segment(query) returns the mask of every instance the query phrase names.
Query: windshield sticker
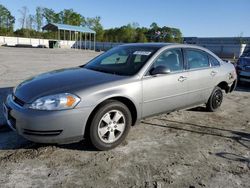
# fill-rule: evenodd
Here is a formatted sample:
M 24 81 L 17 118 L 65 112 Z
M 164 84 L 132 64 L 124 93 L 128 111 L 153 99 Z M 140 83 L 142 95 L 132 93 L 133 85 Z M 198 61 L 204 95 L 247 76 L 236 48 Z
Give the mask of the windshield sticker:
M 132 54 L 137 55 L 143 55 L 148 56 L 153 52 L 147 51 L 136 51 Z

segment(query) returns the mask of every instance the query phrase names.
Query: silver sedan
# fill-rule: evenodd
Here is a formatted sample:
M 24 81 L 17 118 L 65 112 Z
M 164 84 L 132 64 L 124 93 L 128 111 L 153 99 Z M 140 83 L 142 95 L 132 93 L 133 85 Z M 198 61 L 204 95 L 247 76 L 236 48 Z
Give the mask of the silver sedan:
M 216 111 L 221 105 L 223 98 L 223 90 L 227 93 L 232 92 L 235 86 L 237 75 L 233 65 L 223 61 L 207 49 L 190 45 L 158 43 L 150 43 L 146 44 L 129 44 L 120 46 L 100 55 L 85 65 L 73 68 L 58 70 L 40 75 L 24 81 L 15 88 L 12 94 L 8 96 L 4 105 L 4 113 L 9 126 L 19 134 L 31 141 L 42 143 L 69 143 L 79 141 L 87 137 L 98 150 L 107 150 L 115 147 L 123 141 L 131 128 L 143 118 L 157 114 L 205 104 L 208 111 Z

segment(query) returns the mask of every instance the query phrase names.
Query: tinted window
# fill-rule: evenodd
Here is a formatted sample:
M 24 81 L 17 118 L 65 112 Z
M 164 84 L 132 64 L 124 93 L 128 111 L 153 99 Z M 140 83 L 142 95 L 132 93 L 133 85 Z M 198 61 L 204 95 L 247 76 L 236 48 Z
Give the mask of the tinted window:
M 209 60 L 211 65 L 214 66 L 220 66 L 220 62 L 215 58 L 211 56 L 210 55 Z
M 82 67 L 89 69 L 102 72 L 120 75 L 126 75 L 124 76 L 132 75 L 136 74 L 144 65 L 153 54 L 159 49 L 158 47 L 128 46 L 121 46 L 112 49 L 105 53 L 104 53 L 91 61 L 86 65 Z
M 186 52 L 188 67 L 189 69 L 193 69 L 209 67 L 209 63 L 208 58 L 205 52 L 204 52 L 197 50 L 186 50 Z
M 163 66 L 167 67 L 170 71 L 170 72 L 174 72 L 183 70 L 183 60 L 182 53 L 181 49 L 174 49 L 172 50 L 168 50 L 164 52 L 160 55 L 159 56 L 155 61 L 153 65 L 153 69 L 154 68 L 158 66 Z

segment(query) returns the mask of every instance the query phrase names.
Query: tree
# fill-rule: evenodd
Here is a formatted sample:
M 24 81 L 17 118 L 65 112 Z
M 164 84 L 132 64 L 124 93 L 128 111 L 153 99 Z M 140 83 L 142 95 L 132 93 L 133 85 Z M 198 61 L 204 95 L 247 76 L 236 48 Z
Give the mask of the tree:
M 84 16 L 77 12 L 72 9 L 65 9 L 56 13 L 53 9 L 38 7 L 36 9 L 35 15 L 28 14 L 28 7 L 22 7 L 19 11 L 21 15 L 19 21 L 21 25 L 22 29 L 19 29 L 14 32 L 14 36 L 32 37 L 55 38 L 55 31 L 49 31 L 44 33 L 40 32 L 43 24 L 43 22 L 50 23 L 57 23 L 80 26 L 84 26 L 88 27 L 96 32 L 96 41 L 113 42 L 121 42 L 125 43 L 136 42 L 177 42 L 182 43 L 182 35 L 181 31 L 177 28 L 173 28 L 165 26 L 161 27 L 155 22 L 152 23 L 149 28 L 144 27 L 140 27 L 136 22 L 118 27 L 113 28 L 104 30 L 104 29 L 101 23 L 101 17 L 98 16 L 90 18 L 90 17 L 85 18 Z M 15 18 L 11 14 L 4 6 L 0 5 L 0 34 L 7 34 L 8 30 L 13 31 L 13 26 L 15 22 Z M 69 32 L 65 32 L 65 34 L 61 32 L 61 35 L 65 35 L 66 38 L 69 38 Z
M 141 28 L 137 29 L 137 34 L 135 43 L 136 42 L 142 42 L 143 43 L 148 42 L 147 36 L 146 38 L 144 31 L 142 30 L 144 29 L 139 29 Z
M 26 21 L 28 14 L 29 11 L 28 8 L 25 6 L 23 7 L 22 8 L 18 10 L 21 15 L 21 17 L 19 19 L 20 25 L 21 23 L 21 28 L 25 28 L 26 24 L 25 26 L 26 22 Z
M 30 29 L 31 30 L 35 28 L 35 24 L 36 20 L 34 15 L 29 14 L 26 19 L 26 29 Z
M 44 8 L 43 11 L 43 16 L 45 19 L 47 23 L 59 23 L 60 21 L 59 14 L 55 13 L 56 12 L 52 9 Z
M 86 18 L 85 22 L 81 25 L 85 26 L 89 27 L 89 28 L 94 30 L 96 33 L 96 40 L 99 41 L 103 41 L 104 34 L 104 30 L 102 25 L 101 22 L 101 17 L 97 16 L 98 17 L 90 18 Z
M 84 22 L 84 17 L 80 14 L 76 12 L 72 9 L 65 9 L 59 13 L 61 15 L 61 19 L 64 24 L 74 25 L 79 26 Z
M 7 8 L 2 5 L 0 5 L 0 32 L 6 34 L 13 31 L 13 27 L 14 27 L 15 20 L 14 16 L 12 16 L 10 12 Z
M 37 31 L 41 31 L 43 22 L 43 8 L 41 7 L 37 7 L 36 10 L 35 20 L 36 22 L 36 27 Z
M 153 22 L 150 26 L 150 28 L 154 30 L 155 31 L 157 31 L 159 29 L 159 25 L 158 27 L 157 23 Z

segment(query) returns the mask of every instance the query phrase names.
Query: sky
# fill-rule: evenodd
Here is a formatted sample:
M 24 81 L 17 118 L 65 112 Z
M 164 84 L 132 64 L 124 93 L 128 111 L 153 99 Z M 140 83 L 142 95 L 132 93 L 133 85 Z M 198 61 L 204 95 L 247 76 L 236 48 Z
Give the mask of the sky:
M 250 0 L 0 0 L 0 3 L 9 9 L 16 18 L 16 23 L 15 28 L 19 28 L 21 24 L 17 21 L 21 14 L 17 10 L 24 6 L 27 6 L 30 14 L 34 14 L 36 6 L 51 8 L 58 12 L 64 9 L 73 9 L 81 14 L 85 17 L 90 17 L 101 16 L 101 22 L 105 29 L 126 25 L 129 23 L 137 22 L 140 26 L 149 27 L 152 22 L 156 22 L 160 26 L 166 26 L 179 28 L 185 37 L 237 37 L 239 36 L 250 37 Z

